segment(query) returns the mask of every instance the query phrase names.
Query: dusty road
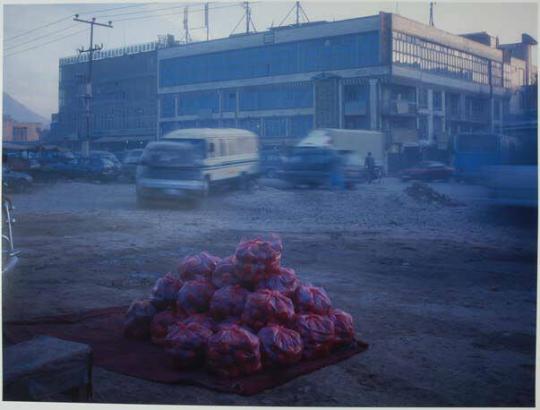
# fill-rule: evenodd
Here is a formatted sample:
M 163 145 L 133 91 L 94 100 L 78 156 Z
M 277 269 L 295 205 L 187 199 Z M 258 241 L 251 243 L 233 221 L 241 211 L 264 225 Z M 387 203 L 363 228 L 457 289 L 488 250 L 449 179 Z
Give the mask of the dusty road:
M 205 249 L 222 257 L 232 253 L 238 240 L 255 232 L 279 232 L 285 244 L 284 264 L 295 268 L 302 279 L 325 287 L 337 307 L 352 312 L 358 332 L 371 344 L 368 352 L 253 397 L 222 394 L 190 386 L 162 385 L 95 369 L 95 401 L 121 403 L 359 406 L 501 406 L 530 406 L 534 404 L 536 288 L 536 233 L 534 216 L 521 211 L 493 210 L 477 201 L 478 189 L 466 185 L 434 184 L 437 189 L 460 201 L 464 206 L 450 207 L 418 202 L 403 193 L 404 184 L 388 179 L 380 185 L 362 186 L 352 193 L 317 190 L 280 190 L 266 186 L 251 193 L 237 192 L 216 196 L 196 208 L 136 209 L 133 186 L 117 184 L 62 183 L 36 186 L 33 192 L 16 195 L 18 245 L 25 253 L 14 277 L 3 287 L 3 318 L 25 318 L 122 304 L 147 294 L 156 277 L 174 268 L 179 257 Z

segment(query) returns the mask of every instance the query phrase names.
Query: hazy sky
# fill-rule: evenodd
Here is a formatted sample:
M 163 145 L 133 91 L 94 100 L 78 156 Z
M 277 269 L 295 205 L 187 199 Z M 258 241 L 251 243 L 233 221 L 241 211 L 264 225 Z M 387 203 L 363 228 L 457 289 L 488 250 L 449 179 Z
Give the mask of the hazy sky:
M 88 25 L 72 22 L 72 14 L 79 13 L 81 18 L 97 17 L 97 21 L 105 22 L 112 19 L 113 29 L 97 27 L 95 33 L 95 42 L 104 44 L 104 49 L 157 40 L 157 34 L 172 33 L 178 38 L 182 37 L 183 4 L 191 4 L 190 21 L 192 39 L 204 39 L 202 2 L 179 3 L 175 2 L 146 4 L 129 2 L 101 3 L 84 3 L 80 0 L 63 4 L 4 4 L 3 47 L 3 84 L 4 90 L 36 112 L 48 118 L 58 109 L 58 59 L 62 57 L 76 54 L 76 49 L 83 46 L 88 47 L 89 29 Z M 519 42 L 522 31 L 537 37 L 537 3 L 489 3 L 447 2 L 437 1 L 435 7 L 435 25 L 448 32 L 457 33 L 487 31 L 493 35 L 498 35 L 502 43 Z M 381 11 L 397 12 L 406 17 L 427 23 L 429 14 L 428 2 L 368 2 L 364 1 L 340 2 L 303 1 L 302 4 L 310 20 L 337 20 L 375 14 Z M 228 36 L 241 18 L 244 12 L 239 3 L 213 2 L 210 6 L 210 37 L 215 38 Z M 258 31 L 280 23 L 295 3 L 291 1 L 252 1 L 252 18 Z M 50 23 L 54 24 L 28 33 L 28 31 Z M 292 23 L 292 14 L 286 23 Z M 244 28 L 242 23 L 237 32 Z

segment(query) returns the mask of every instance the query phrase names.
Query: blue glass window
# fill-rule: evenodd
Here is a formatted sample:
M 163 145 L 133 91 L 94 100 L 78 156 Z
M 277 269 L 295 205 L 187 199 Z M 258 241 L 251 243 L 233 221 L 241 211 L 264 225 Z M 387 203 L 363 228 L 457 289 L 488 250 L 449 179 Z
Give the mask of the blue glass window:
M 240 89 L 240 111 L 277 109 L 298 108 L 308 108 L 313 106 L 313 92 L 312 83 L 307 83 L 284 84 L 266 86 L 248 87 Z
M 160 113 L 162 118 L 167 118 L 174 117 L 175 115 L 175 96 L 173 95 L 165 95 L 161 96 L 161 105 L 160 103 L 161 108 Z
M 197 115 L 202 112 L 215 113 L 219 111 L 219 96 L 217 91 L 196 91 L 198 92 L 181 93 L 178 97 L 178 115 Z
M 165 59 L 160 61 L 160 86 L 164 87 L 215 81 L 222 81 L 306 72 L 363 67 L 379 64 L 379 52 L 378 30 L 373 32 L 359 33 L 257 47 L 232 50 L 214 53 Z
M 313 128 L 313 115 L 303 115 L 301 116 L 296 116 L 290 117 L 290 136 L 294 137 L 299 138 L 305 137 Z
M 271 117 L 264 119 L 264 136 L 269 137 L 283 137 L 287 135 L 287 118 L 283 117 Z

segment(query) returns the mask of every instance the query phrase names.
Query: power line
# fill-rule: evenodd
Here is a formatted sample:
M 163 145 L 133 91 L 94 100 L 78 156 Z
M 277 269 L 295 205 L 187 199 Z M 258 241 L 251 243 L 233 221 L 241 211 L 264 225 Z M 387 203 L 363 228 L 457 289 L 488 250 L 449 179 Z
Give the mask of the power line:
M 135 4 L 129 5 L 116 7 L 92 11 L 79 13 L 80 14 L 95 14 L 104 12 L 117 10 L 122 9 L 137 7 L 145 6 L 150 4 L 152 3 L 137 3 L 139 4 Z M 97 17 L 109 17 L 107 16 L 94 16 Z
M 9 54 L 3 56 L 5 57 L 9 57 L 23 53 L 43 46 L 66 38 L 71 37 L 84 31 L 86 31 L 86 29 L 85 29 L 74 32 L 72 32 L 66 35 L 49 41 L 26 49 L 16 51 L 16 52 Z
M 178 11 L 173 13 L 165 13 L 152 15 L 148 16 L 144 16 L 130 17 L 122 19 L 115 19 L 115 23 L 123 21 L 127 21 L 143 19 L 148 19 L 165 16 L 174 15 L 178 15 Z M 220 6 L 212 7 L 208 8 L 211 10 L 222 9 L 226 8 L 237 7 L 237 5 L 223 5 L 225 6 Z M 189 13 L 193 13 L 204 12 L 204 9 L 197 9 L 192 11 Z
M 65 20 L 72 19 L 70 18 L 74 15 L 70 15 L 46 24 L 27 31 L 11 37 L 7 37 L 6 36 L 5 41 L 9 41 L 26 35 L 41 29 L 44 28 L 57 24 Z
M 62 28 L 58 30 L 41 35 L 37 37 L 33 37 L 28 40 L 26 40 L 21 43 L 8 46 L 5 47 L 5 50 L 8 50 L 16 48 L 33 42 L 50 36 L 56 34 L 57 34 L 76 26 L 73 24 L 70 25 Z

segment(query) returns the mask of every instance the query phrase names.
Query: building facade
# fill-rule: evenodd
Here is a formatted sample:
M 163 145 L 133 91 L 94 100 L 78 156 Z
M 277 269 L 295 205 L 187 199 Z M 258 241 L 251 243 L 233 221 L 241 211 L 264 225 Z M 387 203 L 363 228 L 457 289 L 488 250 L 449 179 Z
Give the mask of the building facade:
M 117 150 L 142 146 L 156 137 L 157 104 L 156 79 L 157 75 L 156 58 L 158 48 L 174 42 L 174 38 L 168 36 L 164 40 L 94 53 L 92 72 L 90 135 L 93 148 L 102 148 Z M 59 66 L 59 112 L 52 116 L 50 139 L 59 142 L 70 142 L 75 147 L 86 135 L 86 109 L 84 97 L 88 89 L 88 54 L 60 59 Z
M 502 130 L 504 109 L 509 109 L 512 90 L 520 79 L 522 69 L 532 73 L 529 62 L 503 49 L 491 38 L 488 45 L 483 35 L 456 35 L 391 13 L 381 13 L 373 16 L 334 22 L 319 22 L 161 49 L 158 53 L 159 136 L 176 128 L 199 127 L 233 127 L 246 128 L 258 133 L 267 144 L 273 141 L 293 141 L 304 136 L 313 128 L 327 127 L 380 130 L 385 131 L 387 148 L 390 153 L 402 152 L 406 147 L 426 145 L 446 150 L 449 136 L 458 132 Z
M 39 141 L 42 134 L 43 125 L 41 123 L 33 122 L 20 122 L 15 120 L 9 116 L 3 116 L 3 141 L 15 142 L 19 142 L 23 143 L 28 142 L 34 142 Z

